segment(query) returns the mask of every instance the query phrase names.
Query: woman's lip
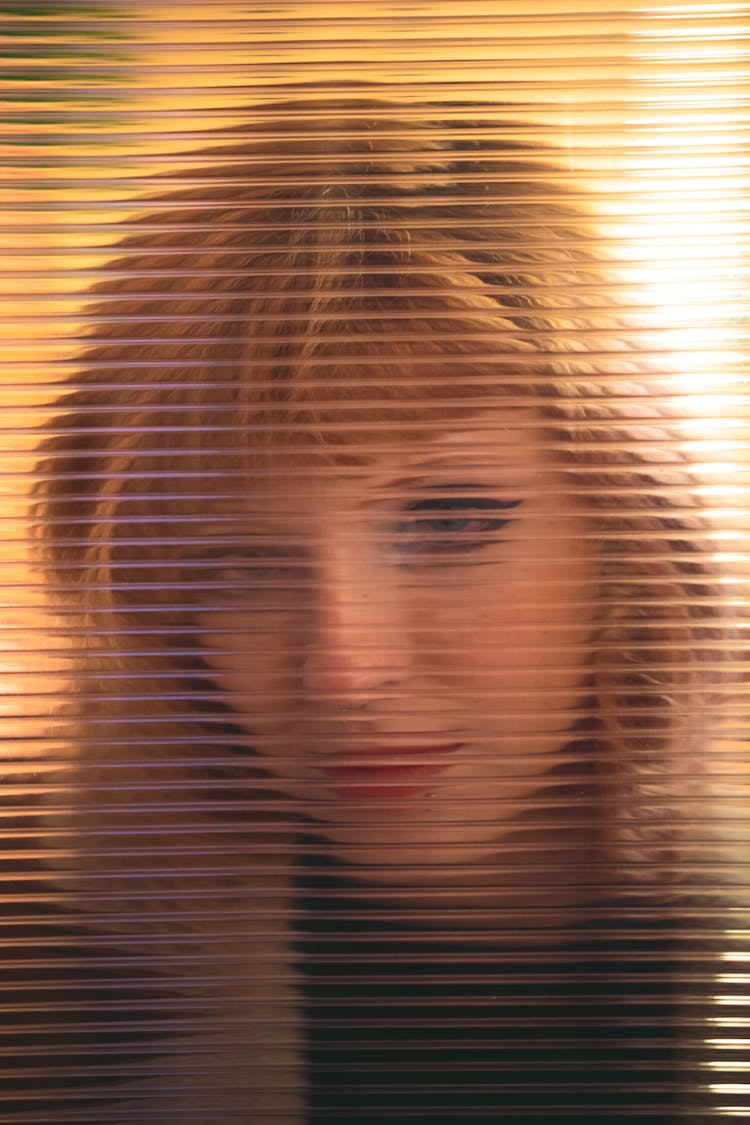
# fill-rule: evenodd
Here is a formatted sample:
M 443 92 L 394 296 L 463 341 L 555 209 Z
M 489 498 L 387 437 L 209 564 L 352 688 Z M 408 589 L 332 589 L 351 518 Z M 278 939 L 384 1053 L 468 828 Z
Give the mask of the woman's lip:
M 417 795 L 430 788 L 432 781 L 446 770 L 450 763 L 444 759 L 459 749 L 458 744 L 444 745 L 377 748 L 371 746 L 362 751 L 358 761 L 353 763 L 354 753 L 346 754 L 347 764 L 337 765 L 330 763 L 321 768 L 321 774 L 331 785 L 331 791 L 338 797 L 363 799 L 372 798 L 395 798 Z

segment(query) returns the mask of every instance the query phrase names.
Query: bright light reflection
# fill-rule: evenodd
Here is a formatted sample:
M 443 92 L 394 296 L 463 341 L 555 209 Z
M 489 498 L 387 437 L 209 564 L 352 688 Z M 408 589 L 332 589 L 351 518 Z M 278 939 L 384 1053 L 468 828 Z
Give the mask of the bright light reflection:
M 747 198 L 747 171 L 741 155 L 746 149 L 746 124 L 737 112 L 737 85 L 747 64 L 743 49 L 747 25 L 726 20 L 744 11 L 741 5 L 697 4 L 639 9 L 646 18 L 635 31 L 632 57 L 638 70 L 648 67 L 635 105 L 643 107 L 627 124 L 647 151 L 627 156 L 626 165 L 630 186 L 627 227 L 632 265 L 628 270 L 647 309 L 644 329 L 662 354 L 683 411 L 685 436 L 714 434 L 717 440 L 702 444 L 703 455 L 722 449 L 721 433 L 728 418 L 737 417 L 737 402 L 728 391 L 750 387 L 743 375 L 747 325 L 740 305 L 748 276 L 750 228 Z M 671 108 L 654 119 L 652 110 L 666 102 Z
M 747 487 L 726 482 L 727 475 L 747 471 L 748 389 L 745 360 L 747 341 L 746 286 L 750 256 L 746 123 L 736 109 L 748 68 L 744 48 L 747 24 L 730 20 L 747 10 L 740 5 L 714 3 L 641 9 L 644 19 L 634 37 L 633 62 L 639 73 L 646 72 L 636 103 L 639 111 L 628 124 L 638 143 L 626 162 L 631 189 L 624 218 L 629 250 L 628 275 L 633 279 L 638 305 L 648 309 L 643 325 L 648 348 L 658 352 L 678 403 L 685 450 L 704 482 L 702 492 L 720 526 L 734 528 L 713 533 L 716 561 L 738 573 L 747 572 L 746 550 L 731 550 L 730 541 L 740 536 L 737 515 L 721 512 L 734 499 L 741 508 L 747 506 Z M 717 1101 L 717 1116 L 747 1119 L 748 1105 L 722 1105 L 720 1099 L 750 1094 L 747 1082 L 720 1081 L 745 1071 L 747 1064 L 726 1062 L 725 1051 L 745 1049 L 749 1043 L 737 1033 L 750 1026 L 750 1019 L 741 1015 L 748 998 L 728 991 L 750 980 L 748 973 L 717 973 L 713 1010 L 727 1013 L 707 1018 L 706 1029 L 726 1030 L 727 1038 L 705 1038 L 706 1048 L 721 1051 L 718 1058 L 705 1060 L 705 1070 L 714 1078 L 707 1086 Z M 728 952 L 723 960 L 747 964 L 745 955 Z

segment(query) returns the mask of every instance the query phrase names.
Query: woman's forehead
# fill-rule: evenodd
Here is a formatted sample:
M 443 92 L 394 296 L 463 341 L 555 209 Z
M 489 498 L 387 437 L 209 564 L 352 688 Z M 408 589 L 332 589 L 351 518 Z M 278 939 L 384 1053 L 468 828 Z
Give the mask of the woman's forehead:
M 425 418 L 418 426 L 411 420 L 402 424 L 395 420 L 369 421 L 366 417 L 334 431 L 311 420 L 268 428 L 258 443 L 249 445 L 252 463 L 257 465 L 296 466 L 314 469 L 335 463 L 344 468 L 391 471 L 393 467 L 422 463 L 433 457 L 438 460 L 460 459 L 470 455 L 490 458 L 494 463 L 501 458 L 535 460 L 541 456 L 544 442 L 541 419 L 529 408 L 505 405 L 459 418 Z
M 377 444 L 371 440 L 359 451 L 355 442 L 334 449 L 285 442 L 282 438 L 267 445 L 253 459 L 245 479 L 244 498 L 250 506 L 262 496 L 294 504 L 303 509 L 308 501 L 328 495 L 342 497 L 347 492 L 355 503 L 358 494 L 392 494 L 425 484 L 484 483 L 524 490 L 539 487 L 539 481 L 549 473 L 544 439 L 538 418 L 528 409 L 512 408 L 492 411 L 452 427 L 435 427 L 416 437 L 385 428 Z

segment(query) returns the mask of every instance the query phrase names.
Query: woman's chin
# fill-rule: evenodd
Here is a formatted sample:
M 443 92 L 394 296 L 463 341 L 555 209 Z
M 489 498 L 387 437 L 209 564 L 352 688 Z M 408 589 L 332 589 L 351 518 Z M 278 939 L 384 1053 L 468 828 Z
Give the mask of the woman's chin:
M 449 877 L 454 879 L 484 863 L 491 863 L 502 844 L 504 834 L 497 822 L 497 809 L 488 807 L 479 811 L 474 822 L 466 818 L 466 806 L 445 803 L 441 805 L 412 801 L 394 809 L 393 803 L 371 802 L 367 807 L 340 809 L 335 819 L 321 810 L 316 830 L 331 845 L 331 853 L 338 858 L 363 869 L 387 873 L 384 877 L 405 882 L 421 882 Z
M 356 870 L 358 876 L 371 881 L 415 886 L 444 885 L 448 882 L 459 882 L 467 876 L 467 869 L 476 874 L 483 864 L 491 866 L 498 849 L 495 842 L 450 842 L 443 839 L 439 842 L 409 839 L 398 840 L 391 837 L 388 841 L 382 840 L 341 838 L 338 833 L 327 833 L 331 855 Z
M 579 886 L 593 875 L 591 840 L 548 827 L 533 834 L 515 825 L 488 835 L 486 825 L 472 830 L 464 825 L 450 833 L 445 828 L 422 832 L 404 827 L 379 832 L 336 828 L 328 825 L 321 833 L 331 857 L 347 865 L 354 877 L 372 883 L 407 886 L 433 891 L 440 886 L 459 893 L 469 887 L 490 886 L 502 893 L 531 889 L 535 895 L 551 888 L 555 893 L 567 884 Z
M 356 886 L 355 893 L 361 905 L 386 908 L 389 922 L 443 934 L 443 940 L 472 940 L 513 945 L 547 946 L 562 941 L 580 925 L 597 898 L 595 888 L 569 874 L 561 880 L 534 869 L 531 859 L 517 859 L 517 867 L 510 863 L 498 841 L 484 843 L 425 845 L 402 848 L 330 841 L 329 854 L 345 866 L 348 880 Z

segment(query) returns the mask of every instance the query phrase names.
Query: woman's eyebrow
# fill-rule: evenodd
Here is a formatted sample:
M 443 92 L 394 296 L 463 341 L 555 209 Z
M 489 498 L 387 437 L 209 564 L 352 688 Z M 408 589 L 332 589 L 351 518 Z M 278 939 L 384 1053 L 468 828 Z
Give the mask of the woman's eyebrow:
M 464 492 L 497 490 L 498 486 L 495 482 L 479 481 L 457 481 L 450 480 L 446 481 L 422 481 L 419 486 L 421 490 L 463 491 Z
M 442 479 L 435 470 L 423 475 L 394 482 L 382 490 L 384 495 L 392 498 L 393 496 L 406 498 L 417 497 L 427 494 L 433 495 L 451 493 L 462 493 L 467 496 L 483 493 L 493 493 L 497 495 L 518 494 L 520 487 L 513 487 L 510 481 L 505 482 L 496 479 L 488 480 L 484 472 L 479 480 L 450 477 Z

